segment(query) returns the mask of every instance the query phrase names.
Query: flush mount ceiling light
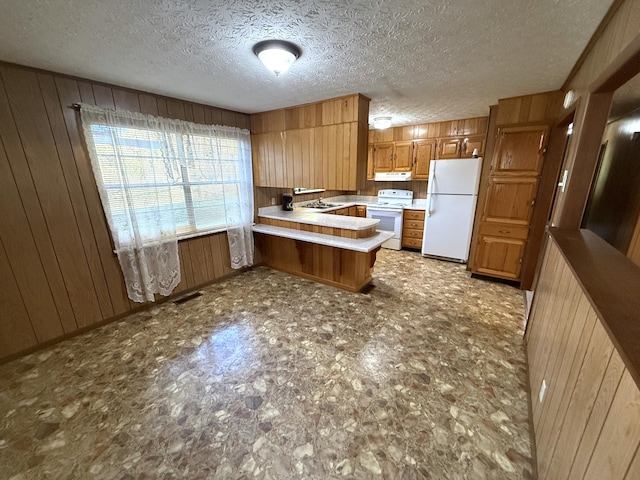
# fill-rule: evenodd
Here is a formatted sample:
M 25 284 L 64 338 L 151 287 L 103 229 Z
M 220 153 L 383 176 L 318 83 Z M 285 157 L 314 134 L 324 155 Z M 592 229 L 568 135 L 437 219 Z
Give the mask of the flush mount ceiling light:
M 281 40 L 267 40 L 256 43 L 253 48 L 254 52 L 266 67 L 277 76 L 287 71 L 289 68 L 301 54 L 300 49 L 294 44 L 290 42 Z
M 390 127 L 392 122 L 391 123 L 392 118 L 389 116 L 381 116 L 379 117 L 375 117 L 374 120 L 373 124 L 375 129 L 385 129 Z

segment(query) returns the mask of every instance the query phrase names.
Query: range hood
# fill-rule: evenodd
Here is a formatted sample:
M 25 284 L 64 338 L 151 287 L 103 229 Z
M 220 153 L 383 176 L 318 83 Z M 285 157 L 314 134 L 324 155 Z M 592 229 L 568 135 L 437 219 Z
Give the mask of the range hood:
M 407 172 L 379 172 L 375 173 L 374 181 L 407 181 L 411 180 L 411 171 Z

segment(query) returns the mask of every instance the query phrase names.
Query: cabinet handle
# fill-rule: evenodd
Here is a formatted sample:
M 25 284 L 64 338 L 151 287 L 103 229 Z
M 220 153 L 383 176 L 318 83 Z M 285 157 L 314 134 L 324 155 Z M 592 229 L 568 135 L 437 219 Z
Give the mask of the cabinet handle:
M 497 232 L 504 234 L 512 233 L 510 231 L 504 230 L 500 230 Z

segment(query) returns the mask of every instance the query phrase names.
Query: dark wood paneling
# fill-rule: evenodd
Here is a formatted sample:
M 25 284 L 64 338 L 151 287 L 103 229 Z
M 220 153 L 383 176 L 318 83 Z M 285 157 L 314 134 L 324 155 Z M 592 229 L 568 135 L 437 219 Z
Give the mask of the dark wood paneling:
M 38 74 L 38 78 L 47 113 L 64 175 L 71 202 L 75 215 L 77 224 L 94 288 L 96 292 L 101 312 L 101 318 L 108 318 L 114 315 L 114 311 L 111 302 L 102 265 L 83 192 L 68 134 L 54 79 L 51 75 Z
M 93 91 L 90 84 L 59 76 L 55 81 L 62 110 L 78 173 L 82 187 L 84 198 L 91 223 L 91 231 L 96 243 L 108 289 L 114 314 L 119 315 L 127 311 L 130 307 L 121 271 L 117 259 L 113 253 L 113 247 L 109 230 L 96 186 L 95 179 L 86 148 L 81 135 L 78 113 L 69 106 L 80 101 L 93 104 Z M 82 93 L 83 87 L 87 91 L 87 95 Z
M 2 282 L 0 282 L 0 312 L 2 312 L 2 319 L 0 322 L 0 352 L 5 352 L 8 354 L 16 353 L 29 347 L 37 342 L 36 336 L 31 324 L 27 311 L 14 275 L 9 262 L 5 248 L 0 239 L 0 278 L 2 278 Z
M 38 345 L 71 335 L 80 329 L 118 317 L 141 306 L 128 300 L 122 275 L 113 247 L 81 131 L 78 113 L 69 106 L 78 102 L 155 115 L 203 122 L 221 124 L 225 119 L 230 126 L 248 127 L 248 116 L 239 113 L 42 71 L 0 63 L 0 239 L 0 275 L 6 279 L 0 290 L 0 303 L 3 314 L 0 330 L 0 359 L 33 349 Z M 231 273 L 227 235 L 223 232 L 179 242 L 183 279 L 174 294 L 209 283 Z
M 67 325 L 71 330 L 77 328 L 74 315 L 55 254 L 40 203 L 17 131 L 4 87 L 0 92 L 0 135 L 4 146 L 3 173 L 0 179 L 5 184 L 1 192 L 14 197 L 8 202 L 1 202 L 5 219 L 1 226 L 8 229 L 2 236 L 6 249 L 24 298 L 28 299 L 27 309 L 39 342 L 48 340 L 64 333 L 63 325 Z
M 42 97 L 42 93 L 35 72 L 23 72 L 17 69 L 2 68 L 1 71 L 22 145 L 54 248 L 57 261 L 61 271 L 78 327 L 84 327 L 102 319 L 95 290 L 85 256 L 77 253 L 84 252 L 71 200 Z

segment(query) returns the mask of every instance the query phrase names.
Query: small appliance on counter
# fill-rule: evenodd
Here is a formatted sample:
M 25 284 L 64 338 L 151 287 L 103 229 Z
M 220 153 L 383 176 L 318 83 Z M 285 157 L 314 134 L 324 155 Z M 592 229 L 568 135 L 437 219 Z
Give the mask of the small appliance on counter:
M 282 197 L 282 210 L 287 211 L 292 211 L 294 210 L 293 201 L 293 195 L 289 194 L 283 194 Z

